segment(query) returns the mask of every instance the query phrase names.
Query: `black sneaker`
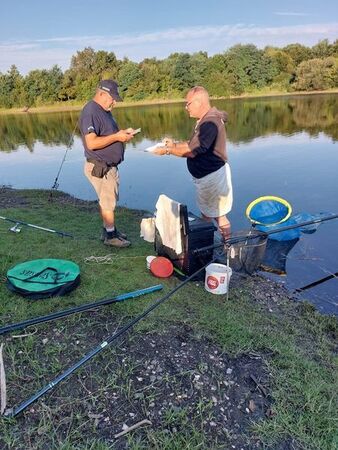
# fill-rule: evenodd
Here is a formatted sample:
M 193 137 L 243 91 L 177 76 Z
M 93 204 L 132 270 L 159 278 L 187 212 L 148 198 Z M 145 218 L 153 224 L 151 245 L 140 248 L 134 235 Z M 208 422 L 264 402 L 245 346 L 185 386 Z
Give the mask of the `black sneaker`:
M 118 230 L 117 229 L 115 226 L 115 231 L 119 237 L 121 237 L 123 239 L 127 239 L 127 235 L 124 233 Z
M 127 235 L 124 233 L 119 231 L 115 228 L 114 232 L 116 232 L 118 237 L 122 238 L 123 239 L 127 239 Z M 102 229 L 101 237 L 101 241 L 104 241 L 106 238 L 108 233 L 104 227 Z
M 131 242 L 125 239 L 124 239 L 117 234 L 116 230 L 112 231 L 114 232 L 106 232 L 106 236 L 104 240 L 104 244 L 108 246 L 111 246 L 119 248 L 123 248 L 131 246 Z

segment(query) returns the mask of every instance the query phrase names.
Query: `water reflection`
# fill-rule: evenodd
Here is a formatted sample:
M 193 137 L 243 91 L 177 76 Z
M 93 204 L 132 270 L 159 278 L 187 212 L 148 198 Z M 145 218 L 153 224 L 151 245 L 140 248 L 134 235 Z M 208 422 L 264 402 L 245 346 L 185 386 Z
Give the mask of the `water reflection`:
M 218 101 L 213 103 L 220 109 L 225 109 L 229 113 L 228 136 L 229 141 L 235 144 L 247 143 L 258 137 L 267 136 L 277 133 L 284 136 L 288 136 L 305 131 L 312 137 L 316 137 L 321 132 L 335 141 L 338 139 L 338 95 L 310 95 L 305 96 Z M 79 136 L 79 132 L 76 126 L 79 112 L 68 112 L 66 113 L 4 115 L 0 116 L 0 151 L 10 152 L 16 150 L 20 146 L 24 146 L 33 152 L 36 141 L 47 145 L 72 145 L 73 135 Z M 190 135 L 192 124 L 185 111 L 182 103 L 172 105 L 165 105 L 134 107 L 115 109 L 114 114 L 122 128 L 130 126 L 142 128 L 142 135 L 135 137 L 135 144 L 146 138 L 153 141 L 157 141 L 165 135 L 178 139 L 185 139 Z

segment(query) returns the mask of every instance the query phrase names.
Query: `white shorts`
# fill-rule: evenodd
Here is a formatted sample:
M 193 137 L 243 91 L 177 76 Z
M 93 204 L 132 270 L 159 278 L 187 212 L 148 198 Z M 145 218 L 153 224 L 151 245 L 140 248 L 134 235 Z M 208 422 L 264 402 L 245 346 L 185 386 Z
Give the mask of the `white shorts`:
M 197 203 L 201 212 L 206 216 L 212 218 L 220 217 L 227 214 L 231 211 L 233 202 L 233 193 L 231 177 L 231 172 L 229 164 L 225 163 L 226 164 L 216 171 L 209 174 L 201 178 L 192 177 L 196 188 Z

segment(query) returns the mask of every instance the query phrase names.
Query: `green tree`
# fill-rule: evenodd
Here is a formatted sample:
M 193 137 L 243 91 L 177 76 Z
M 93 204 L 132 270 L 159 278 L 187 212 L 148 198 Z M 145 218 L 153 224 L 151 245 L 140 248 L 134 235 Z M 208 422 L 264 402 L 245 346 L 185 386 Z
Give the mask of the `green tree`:
M 192 63 L 190 54 L 186 53 L 176 53 L 169 56 L 169 60 L 172 62 L 172 66 L 171 75 L 173 82 L 173 87 L 181 93 L 184 93 L 195 84 L 195 78 L 194 73 L 192 69 Z
M 332 56 L 338 57 L 338 39 L 337 39 L 333 42 L 332 47 Z
M 24 86 L 26 97 L 27 106 L 47 104 L 56 102 L 60 99 L 59 95 L 62 86 L 63 76 L 61 69 L 56 65 L 49 70 L 33 70 L 24 78 Z
M 308 60 L 312 58 L 312 53 L 311 49 L 305 46 L 298 43 L 294 43 L 296 44 L 291 44 L 281 49 L 283 51 L 291 57 L 294 62 L 295 66 L 299 65 L 302 62 Z
M 297 68 L 296 73 L 295 89 L 302 90 L 319 90 L 332 88 L 338 86 L 338 58 L 330 57 L 322 59 L 317 58 L 302 62 Z
M 44 92 L 47 88 L 48 78 L 47 74 L 47 70 L 40 70 L 36 69 L 29 72 L 29 73 L 25 78 L 24 83 L 27 100 L 27 106 L 39 105 L 44 102 L 41 101 L 44 99 Z
M 220 97 L 227 97 L 230 93 L 230 84 L 226 72 L 226 59 L 224 54 L 217 54 L 208 58 L 207 63 L 207 67 L 204 76 L 203 86 L 205 86 L 211 96 Z
M 74 100 L 76 97 L 75 75 L 74 71 L 70 69 L 69 69 L 64 72 L 63 77 L 59 91 L 59 96 L 60 100 L 68 101 L 70 100 Z
M 142 78 L 142 74 L 141 69 L 137 63 L 125 59 L 122 64 L 119 73 L 118 77 L 119 89 L 121 93 L 124 97 L 133 99 L 139 93 L 138 88 L 140 84 Z
M 0 106 L 6 108 L 17 107 L 22 106 L 25 102 L 25 98 L 23 84 L 23 78 L 20 74 L 16 66 L 12 65 L 6 74 L 0 74 Z
M 225 53 L 226 63 L 226 72 L 230 85 L 231 93 L 238 94 L 255 89 L 264 87 L 269 82 L 272 80 L 273 72 L 271 62 L 263 53 L 263 51 L 259 50 L 253 44 L 245 45 L 238 44 L 231 48 Z
M 161 83 L 161 74 L 159 68 L 159 62 L 154 58 L 150 59 L 145 59 L 140 65 L 141 75 L 141 79 L 139 82 L 139 89 L 138 96 L 140 99 L 145 98 L 155 98 L 158 94 L 160 89 Z
M 331 56 L 333 52 L 333 48 L 329 43 L 328 39 L 320 40 L 317 44 L 312 47 L 312 57 L 315 58 L 325 58 Z
M 78 76 L 82 79 L 88 78 L 93 74 L 95 65 L 96 58 L 95 51 L 91 47 L 87 47 L 81 51 L 77 51 L 76 55 L 71 58 L 70 70 L 73 70 L 76 74 Z
M 201 51 L 191 55 L 190 62 L 191 69 L 193 82 L 193 85 L 202 85 L 205 83 L 207 71 L 208 69 L 208 56 L 206 52 L 201 52 Z
M 106 79 L 110 78 L 115 79 L 117 76 L 119 68 L 119 63 L 114 53 L 112 52 L 101 51 L 97 51 L 95 55 L 94 69 L 94 73 L 98 75 L 102 79 Z
M 68 98 L 75 98 L 79 100 L 88 100 L 93 94 L 100 79 L 117 78 L 120 65 L 114 53 L 100 50 L 96 52 L 91 47 L 87 47 L 81 51 L 78 51 L 77 54 L 72 57 L 69 71 L 67 71 L 61 91 L 61 96 L 63 99 Z
M 275 88 L 284 90 L 288 90 L 290 86 L 290 82 L 294 79 L 295 73 L 295 65 L 293 60 L 289 54 L 284 51 L 277 48 L 271 47 L 266 47 L 264 50 L 264 56 L 270 60 L 270 67 L 272 78 L 272 84 Z

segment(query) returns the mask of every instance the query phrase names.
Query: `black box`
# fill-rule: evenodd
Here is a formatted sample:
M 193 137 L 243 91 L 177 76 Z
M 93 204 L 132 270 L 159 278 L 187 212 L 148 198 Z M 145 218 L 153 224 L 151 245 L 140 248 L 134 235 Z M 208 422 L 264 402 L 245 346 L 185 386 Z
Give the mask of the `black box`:
M 213 249 L 195 254 L 194 250 L 214 244 L 214 233 L 216 229 L 212 222 L 208 222 L 187 211 L 187 207 L 184 205 L 180 205 L 181 238 L 182 242 L 182 251 L 179 255 L 172 249 L 164 245 L 163 245 L 161 237 L 157 229 L 155 231 L 155 250 L 159 256 L 164 256 L 170 259 L 176 268 L 180 270 L 185 275 L 190 276 L 213 259 Z

